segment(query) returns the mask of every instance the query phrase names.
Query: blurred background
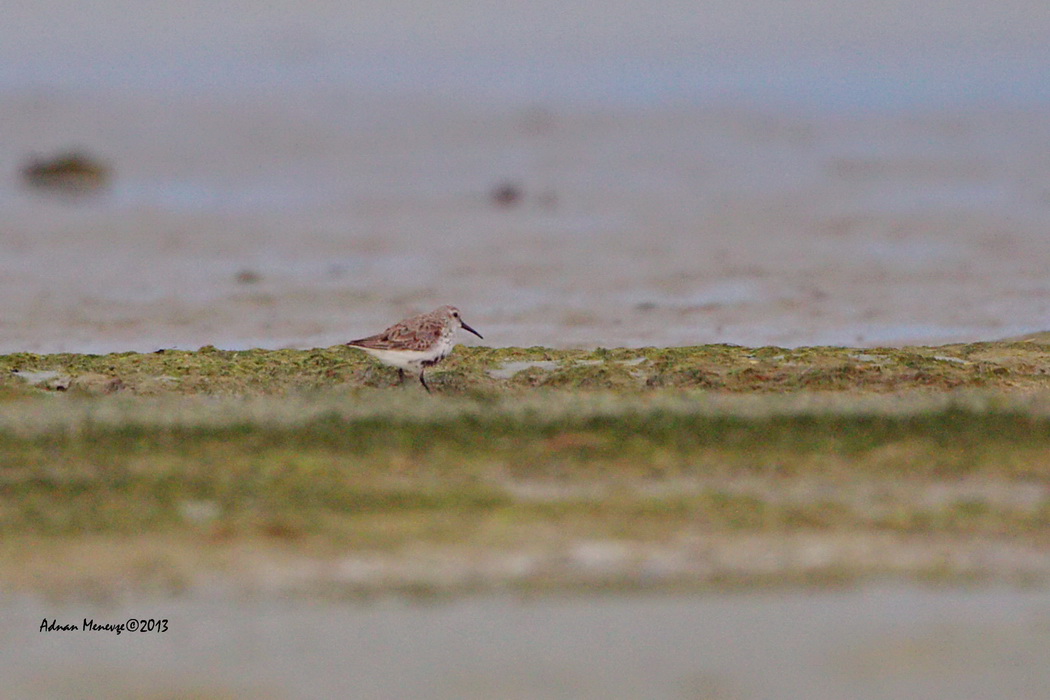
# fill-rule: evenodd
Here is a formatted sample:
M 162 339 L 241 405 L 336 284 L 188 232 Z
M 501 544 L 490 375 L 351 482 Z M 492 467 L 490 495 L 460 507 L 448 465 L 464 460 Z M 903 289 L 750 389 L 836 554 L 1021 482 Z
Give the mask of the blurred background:
M 0 43 L 0 352 L 148 350 L 214 344 L 223 348 L 325 346 L 376 331 L 407 314 L 454 302 L 493 345 L 624 346 L 713 343 L 869 345 L 999 338 L 1046 328 L 1050 307 L 1050 119 L 1050 6 L 1029 0 L 924 2 L 807 0 L 758 2 L 566 0 L 523 3 L 317 2 L 39 2 L 5 6 Z

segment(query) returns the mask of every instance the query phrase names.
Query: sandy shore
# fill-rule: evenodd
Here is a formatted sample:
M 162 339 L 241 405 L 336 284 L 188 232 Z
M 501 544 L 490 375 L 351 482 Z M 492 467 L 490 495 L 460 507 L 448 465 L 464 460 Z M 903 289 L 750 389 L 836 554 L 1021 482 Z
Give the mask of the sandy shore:
M 0 180 L 0 352 L 153 350 L 157 348 L 326 346 L 379 329 L 408 313 L 455 302 L 492 345 L 623 346 L 731 343 L 762 345 L 930 343 L 1003 337 L 1050 325 L 1050 237 L 1050 122 L 1042 111 L 981 110 L 856 116 L 775 112 L 739 105 L 590 110 L 543 107 L 497 109 L 330 94 L 283 100 L 153 98 L 24 92 L 0 102 L 0 162 L 12 164 Z M 72 146 L 86 148 L 114 166 L 111 188 L 97 196 L 72 199 L 31 190 L 20 183 L 16 166 L 32 153 L 49 153 Z M 522 195 L 513 205 L 499 206 L 490 194 L 502 183 L 512 183 Z
M 1000 588 L 959 590 L 881 585 L 854 590 L 757 592 L 719 596 L 660 595 L 520 598 L 500 595 L 451 600 L 350 602 L 273 599 L 232 601 L 219 597 L 160 599 L 142 597 L 102 604 L 11 600 L 0 623 L 1 665 L 9 692 L 20 697 L 152 697 L 159 687 L 179 697 L 236 698 L 292 698 L 366 695 L 373 698 L 761 698 L 868 699 L 920 696 L 936 700 L 961 697 L 1038 698 L 1050 679 L 1044 660 L 1050 646 L 1047 591 Z M 167 619 L 167 631 L 161 634 L 102 631 L 37 632 L 42 620 L 68 625 L 125 623 L 128 618 Z

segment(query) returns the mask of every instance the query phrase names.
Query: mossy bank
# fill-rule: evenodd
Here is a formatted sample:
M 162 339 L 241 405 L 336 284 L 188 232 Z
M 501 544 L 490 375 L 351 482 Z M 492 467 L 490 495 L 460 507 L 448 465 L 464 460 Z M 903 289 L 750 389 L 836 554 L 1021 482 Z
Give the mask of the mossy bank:
M 750 348 L 728 345 L 671 348 L 599 349 L 593 351 L 522 348 L 460 347 L 433 372 L 434 389 L 480 397 L 541 388 L 643 393 L 663 388 L 740 392 L 842 391 L 855 392 L 890 392 L 916 388 L 941 391 L 961 388 L 1036 389 L 1050 388 L 1050 345 L 1030 340 L 931 347 L 857 349 L 840 347 L 782 348 Z M 360 352 L 344 346 L 310 350 L 265 350 L 225 351 L 208 346 L 196 351 L 161 350 L 153 353 L 118 353 L 106 355 L 41 355 L 22 353 L 0 356 L 0 369 L 10 374 L 4 384 L 5 394 L 17 393 L 19 384 L 55 389 L 73 388 L 95 393 L 117 391 L 146 395 L 168 394 L 251 395 L 338 388 L 351 389 L 386 387 L 395 382 L 396 372 L 379 366 Z M 26 381 L 16 382 L 19 372 Z

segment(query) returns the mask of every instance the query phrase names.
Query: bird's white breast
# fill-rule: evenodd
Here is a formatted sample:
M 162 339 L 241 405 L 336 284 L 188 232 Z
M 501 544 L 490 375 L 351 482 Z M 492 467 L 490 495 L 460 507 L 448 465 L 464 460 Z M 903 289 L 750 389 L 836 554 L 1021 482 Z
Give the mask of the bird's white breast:
M 383 363 L 406 370 L 418 370 L 425 365 L 439 361 L 448 355 L 454 345 L 450 336 L 443 336 L 425 351 L 364 348 L 360 348 Z

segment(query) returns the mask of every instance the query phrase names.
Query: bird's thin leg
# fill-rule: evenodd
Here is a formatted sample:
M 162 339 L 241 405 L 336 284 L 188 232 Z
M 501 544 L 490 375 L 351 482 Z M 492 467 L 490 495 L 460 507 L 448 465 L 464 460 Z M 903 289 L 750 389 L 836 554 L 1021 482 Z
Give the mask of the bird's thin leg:
M 399 385 L 403 384 L 405 379 L 405 374 L 403 369 L 399 368 L 398 369 Z
M 424 374 L 422 370 L 421 371 L 419 377 L 421 383 L 428 393 L 432 393 L 424 378 Z

